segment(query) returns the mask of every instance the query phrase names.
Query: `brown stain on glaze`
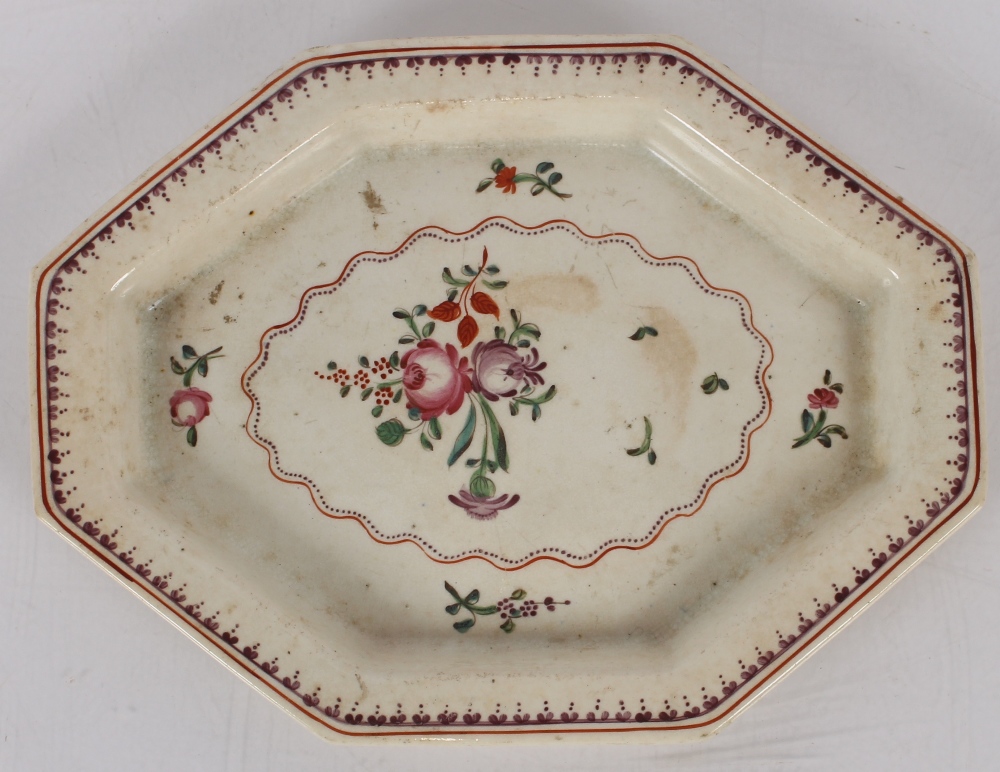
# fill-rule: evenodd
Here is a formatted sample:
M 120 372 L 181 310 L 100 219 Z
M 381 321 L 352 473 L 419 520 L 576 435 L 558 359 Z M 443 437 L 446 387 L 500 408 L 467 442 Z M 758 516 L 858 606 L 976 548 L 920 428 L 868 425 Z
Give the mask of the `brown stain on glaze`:
M 372 214 L 386 214 L 387 210 L 383 204 L 381 197 L 376 193 L 372 186 L 370 181 L 367 181 L 365 190 L 359 192 L 368 208 Z
M 696 378 L 697 350 L 695 344 L 682 322 L 665 308 L 657 307 L 646 310 L 646 323 L 658 331 L 657 337 L 647 337 L 635 344 L 645 346 L 648 352 L 648 360 L 654 369 L 656 380 L 663 393 L 671 394 L 671 404 L 675 417 L 675 428 L 679 431 L 684 431 L 689 401 L 695 392 L 691 384 L 702 379 Z
M 597 308 L 601 301 L 598 287 L 594 280 L 582 274 L 562 273 L 554 273 L 532 276 L 530 282 L 512 283 L 506 290 L 506 297 L 511 307 L 521 309 L 546 308 L 564 312 L 583 311 L 590 312 Z
M 215 287 L 210 293 L 208 299 L 211 305 L 215 305 L 217 304 L 222 290 L 226 281 L 222 280 Z

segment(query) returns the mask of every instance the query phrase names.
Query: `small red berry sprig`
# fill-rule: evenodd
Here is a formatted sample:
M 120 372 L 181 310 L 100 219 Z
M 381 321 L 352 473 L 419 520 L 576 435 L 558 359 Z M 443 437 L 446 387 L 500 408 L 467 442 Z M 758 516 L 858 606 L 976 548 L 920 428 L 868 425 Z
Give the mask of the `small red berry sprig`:
M 570 605 L 570 600 L 556 601 L 550 596 L 539 602 L 528 598 L 525 590 L 519 589 L 494 604 L 487 606 L 478 605 L 480 596 L 478 589 L 474 589 L 466 596 L 462 597 L 450 583 L 444 582 L 445 588 L 456 602 L 445 607 L 447 614 L 456 615 L 463 609 L 471 613 L 470 617 L 453 623 L 454 630 L 464 634 L 475 625 L 477 617 L 497 614 L 505 621 L 498 627 L 507 634 L 513 632 L 516 626 L 514 620 L 535 617 L 542 607 L 551 612 L 559 605 Z
M 360 390 L 360 397 L 363 402 L 374 396 L 373 417 L 379 417 L 387 405 L 399 402 L 403 396 L 401 377 L 392 378 L 400 372 L 399 354 L 395 351 L 371 362 L 365 355 L 358 358 L 359 369 L 352 371 L 338 365 L 335 361 L 329 361 L 326 367 L 327 372 L 314 371 L 314 375 L 321 379 L 331 381 L 340 388 L 339 393 L 342 398 L 347 397 L 354 386 Z

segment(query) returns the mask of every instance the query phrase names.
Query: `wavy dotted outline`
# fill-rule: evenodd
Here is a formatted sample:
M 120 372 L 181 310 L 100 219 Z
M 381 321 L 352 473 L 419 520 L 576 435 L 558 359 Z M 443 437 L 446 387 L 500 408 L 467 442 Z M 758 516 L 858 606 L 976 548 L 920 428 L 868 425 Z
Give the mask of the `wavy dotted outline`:
M 653 543 L 668 523 L 677 518 L 691 516 L 702 507 L 715 484 L 738 475 L 745 467 L 749 456 L 751 435 L 763 426 L 770 414 L 770 396 L 763 377 L 774 356 L 765 336 L 753 324 L 749 301 L 739 292 L 714 286 L 707 281 L 694 260 L 685 256 L 656 257 L 651 255 L 633 235 L 618 233 L 592 236 L 570 221 L 556 220 L 536 226 L 526 226 L 504 217 L 491 217 L 467 231 L 455 232 L 436 226 L 428 226 L 413 233 L 391 252 L 363 251 L 348 260 L 338 279 L 332 282 L 308 288 L 301 296 L 296 314 L 291 320 L 268 329 L 261 338 L 260 353 L 243 374 L 243 389 L 252 404 L 246 427 L 248 436 L 268 452 L 269 471 L 279 481 L 307 487 L 315 507 L 326 516 L 337 519 L 351 519 L 360 523 L 374 540 L 382 544 L 414 543 L 436 562 L 452 563 L 478 557 L 501 569 L 516 570 L 541 559 L 556 560 L 572 567 L 588 567 L 615 549 L 641 549 Z M 253 387 L 253 381 L 267 366 L 273 344 L 302 326 L 314 299 L 332 295 L 344 288 L 359 265 L 366 263 L 382 264 L 392 262 L 406 253 L 419 241 L 430 238 L 447 243 L 462 243 L 478 238 L 495 227 L 519 236 L 534 236 L 561 230 L 587 245 L 606 243 L 622 244 L 644 263 L 655 268 L 669 267 L 682 269 L 703 293 L 737 303 L 739 307 L 741 325 L 760 347 L 753 379 L 761 400 L 756 412 L 740 429 L 738 457 L 708 474 L 691 502 L 670 507 L 658 515 L 652 526 L 642 536 L 624 536 L 608 539 L 590 551 L 578 554 L 557 546 L 540 546 L 518 557 L 505 556 L 482 548 L 472 548 L 451 554 L 443 553 L 426 538 L 415 532 L 388 534 L 379 528 L 372 517 L 363 513 L 338 507 L 329 502 L 317 483 L 308 476 L 282 467 L 278 445 L 259 431 L 263 409 L 260 395 Z

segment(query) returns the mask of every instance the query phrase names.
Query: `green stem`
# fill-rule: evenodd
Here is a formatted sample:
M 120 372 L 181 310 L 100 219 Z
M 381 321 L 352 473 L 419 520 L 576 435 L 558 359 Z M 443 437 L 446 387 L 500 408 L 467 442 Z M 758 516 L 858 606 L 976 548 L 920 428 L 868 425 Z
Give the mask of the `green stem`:
M 483 417 L 484 432 L 483 433 L 483 446 L 478 473 L 474 476 L 486 477 L 485 471 L 487 468 L 489 437 L 489 429 L 488 422 L 484 412 Z
M 198 357 L 192 365 L 184 372 L 182 382 L 185 387 L 190 387 L 194 375 L 201 363 L 206 362 L 212 359 L 223 358 L 224 355 L 215 355 L 223 348 L 220 346 L 205 354 Z
M 820 435 L 825 427 L 825 423 L 827 416 L 826 410 L 820 410 L 817 418 L 813 426 L 810 431 L 803 435 L 795 441 L 792 447 L 796 448 L 807 444 L 815 439 Z

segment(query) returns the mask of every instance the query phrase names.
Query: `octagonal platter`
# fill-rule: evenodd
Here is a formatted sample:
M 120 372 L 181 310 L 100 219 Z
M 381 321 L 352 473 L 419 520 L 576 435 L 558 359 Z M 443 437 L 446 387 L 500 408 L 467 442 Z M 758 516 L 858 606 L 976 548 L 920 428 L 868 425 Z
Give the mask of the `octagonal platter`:
M 974 266 L 968 250 L 693 47 L 673 38 L 487 39 L 394 42 L 308 52 L 116 198 L 37 269 L 35 284 L 36 473 L 40 516 L 286 710 L 328 738 L 457 737 L 498 740 L 578 735 L 622 740 L 696 737 L 716 729 L 824 641 L 980 506 L 983 494 Z

